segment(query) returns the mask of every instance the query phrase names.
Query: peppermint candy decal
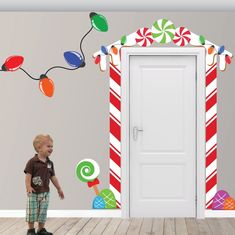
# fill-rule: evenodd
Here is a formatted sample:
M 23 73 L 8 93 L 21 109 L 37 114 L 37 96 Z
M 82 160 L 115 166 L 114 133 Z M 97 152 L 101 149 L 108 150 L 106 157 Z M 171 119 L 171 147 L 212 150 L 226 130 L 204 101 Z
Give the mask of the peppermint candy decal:
M 174 44 L 178 45 L 176 46 L 181 46 L 181 47 L 186 45 L 190 42 L 191 38 L 191 34 L 189 30 L 187 28 L 183 27 L 178 27 L 175 32 L 175 34 L 173 40 Z
M 171 42 L 174 37 L 175 33 L 175 28 L 174 24 L 170 21 L 166 19 L 161 19 L 155 22 L 154 23 L 152 27 L 152 35 L 155 40 L 159 43 L 167 43 Z
M 136 33 L 136 37 L 135 39 L 137 44 L 140 46 L 144 47 L 149 46 L 153 43 L 154 39 L 153 39 L 151 30 L 148 28 L 143 28 L 139 29 Z

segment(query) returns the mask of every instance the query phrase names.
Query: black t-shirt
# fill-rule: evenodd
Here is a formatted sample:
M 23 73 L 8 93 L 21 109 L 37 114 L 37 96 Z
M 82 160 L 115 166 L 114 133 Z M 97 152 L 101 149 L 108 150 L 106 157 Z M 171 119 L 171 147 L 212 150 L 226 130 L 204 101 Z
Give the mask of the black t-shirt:
M 44 162 L 39 159 L 37 154 L 27 162 L 24 172 L 32 175 L 31 184 L 31 186 L 35 189 L 36 193 L 49 192 L 50 190 L 49 188 L 50 178 L 55 175 L 54 166 L 52 161 L 47 157 L 46 162 Z

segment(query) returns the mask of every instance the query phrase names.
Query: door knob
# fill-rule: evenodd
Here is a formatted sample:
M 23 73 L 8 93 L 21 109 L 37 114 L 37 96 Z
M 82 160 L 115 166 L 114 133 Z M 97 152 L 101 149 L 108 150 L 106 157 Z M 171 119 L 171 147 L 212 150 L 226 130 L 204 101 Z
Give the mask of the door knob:
M 138 132 L 143 132 L 143 129 L 139 129 L 136 125 L 134 128 L 133 126 L 133 140 L 136 141 L 138 137 Z

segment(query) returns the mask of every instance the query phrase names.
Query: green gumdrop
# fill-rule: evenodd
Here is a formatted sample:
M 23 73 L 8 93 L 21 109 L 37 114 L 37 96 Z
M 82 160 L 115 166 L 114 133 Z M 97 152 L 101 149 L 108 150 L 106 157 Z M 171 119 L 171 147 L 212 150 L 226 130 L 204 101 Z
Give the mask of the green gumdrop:
M 116 199 L 113 192 L 109 189 L 104 189 L 99 193 L 99 197 L 100 196 L 104 199 L 105 203 L 105 208 L 108 209 L 116 209 Z
M 121 45 L 124 45 L 126 43 L 127 39 L 126 35 L 125 35 L 121 37 Z

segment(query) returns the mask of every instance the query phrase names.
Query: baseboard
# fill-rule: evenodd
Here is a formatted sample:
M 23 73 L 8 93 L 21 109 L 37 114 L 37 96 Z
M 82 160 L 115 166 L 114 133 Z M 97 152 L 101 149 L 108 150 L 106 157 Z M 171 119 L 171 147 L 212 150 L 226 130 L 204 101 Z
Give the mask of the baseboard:
M 217 218 L 221 217 L 222 219 L 222 217 L 227 218 L 225 217 L 230 218 L 235 218 L 235 210 L 205 210 L 205 217 L 212 217 Z
M 48 210 L 48 217 L 119 217 L 120 219 L 121 215 L 121 210 L 119 209 L 108 209 L 104 210 L 100 209 L 95 210 L 96 209 L 92 210 Z M 25 210 L 0 210 L 0 217 L 25 217 Z
M 104 210 L 98 209 L 96 210 L 48 210 L 48 217 L 99 217 L 106 217 L 121 218 L 121 210 L 119 209 L 114 210 L 110 209 Z M 227 218 L 235 218 L 235 210 L 205 210 L 205 218 Z M 25 217 L 25 210 L 0 210 L 0 217 L 17 217 L 21 218 Z

